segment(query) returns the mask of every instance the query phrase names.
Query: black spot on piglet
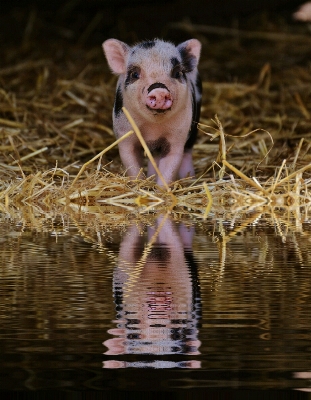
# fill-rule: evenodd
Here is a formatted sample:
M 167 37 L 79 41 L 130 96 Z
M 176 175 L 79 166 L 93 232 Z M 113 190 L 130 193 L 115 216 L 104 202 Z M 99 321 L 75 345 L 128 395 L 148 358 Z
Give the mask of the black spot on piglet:
M 196 86 L 199 94 L 202 95 L 202 83 L 199 73 L 197 73 L 196 80 Z
M 156 156 L 160 156 L 161 158 L 166 156 L 169 154 L 171 147 L 169 141 L 164 137 L 159 137 L 161 138 L 151 141 L 147 141 L 147 145 L 151 153 Z
M 170 60 L 172 65 L 171 76 L 172 78 L 177 79 L 181 82 L 185 82 L 186 78 L 186 77 L 185 73 L 187 72 L 183 65 L 181 61 L 180 61 L 175 57 L 174 57 Z
M 122 111 L 123 103 L 123 97 L 120 86 L 117 89 L 115 98 L 114 107 L 114 114 L 116 118 L 120 113 Z
M 165 84 L 158 82 L 155 83 L 150 85 L 148 89 L 147 90 L 148 93 L 150 93 L 153 89 L 160 88 L 166 89 L 168 92 L 169 90 Z
M 200 117 L 201 100 L 200 102 L 196 98 L 195 93 L 195 89 L 193 84 L 191 84 L 192 88 L 191 93 L 192 91 L 192 121 L 189 132 L 188 137 L 188 138 L 184 147 L 184 151 L 190 150 L 193 146 L 196 140 L 198 129 L 197 123 L 198 124 Z M 201 87 L 202 86 L 201 81 L 199 76 L 198 74 L 196 85 Z
M 145 49 L 149 49 L 155 46 L 155 44 L 156 44 L 154 40 L 149 40 L 151 41 L 145 41 L 141 42 L 138 46 L 141 48 Z
M 173 68 L 180 65 L 180 61 L 175 57 L 172 57 L 171 59 L 171 63 Z
M 184 67 L 185 72 L 187 73 L 193 71 L 193 70 L 196 66 L 196 58 L 188 51 L 186 47 L 183 47 L 179 49 L 179 53 L 180 53 L 182 59 L 182 63 Z
M 134 65 L 130 65 L 128 68 L 126 77 L 125 82 L 125 89 L 131 84 L 135 82 L 139 79 L 140 75 L 140 69 L 139 67 Z

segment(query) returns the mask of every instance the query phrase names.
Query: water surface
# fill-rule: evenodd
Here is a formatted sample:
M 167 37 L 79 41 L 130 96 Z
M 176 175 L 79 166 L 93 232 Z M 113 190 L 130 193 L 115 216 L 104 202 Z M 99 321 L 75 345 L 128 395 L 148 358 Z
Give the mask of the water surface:
M 232 388 L 243 389 L 311 389 L 311 226 L 308 220 L 298 225 L 296 220 L 279 223 L 270 217 L 250 218 L 249 223 L 221 220 L 211 217 L 205 221 L 177 220 L 164 215 L 155 217 L 150 224 L 136 222 L 107 227 L 98 223 L 91 228 L 87 222 L 57 217 L 51 222 L 34 229 L 2 216 L 0 224 L 0 290 L 1 390 L 86 390 L 91 389 L 160 390 Z

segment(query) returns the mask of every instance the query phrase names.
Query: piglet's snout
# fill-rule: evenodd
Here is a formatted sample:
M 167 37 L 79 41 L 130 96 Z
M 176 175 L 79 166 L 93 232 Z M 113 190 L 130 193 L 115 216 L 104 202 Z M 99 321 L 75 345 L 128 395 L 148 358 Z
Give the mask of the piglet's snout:
M 146 101 L 146 105 L 150 108 L 154 110 L 168 110 L 166 109 L 172 108 L 171 107 L 173 103 L 173 98 L 167 87 L 163 84 L 159 83 L 155 83 L 149 87 L 147 96 Z

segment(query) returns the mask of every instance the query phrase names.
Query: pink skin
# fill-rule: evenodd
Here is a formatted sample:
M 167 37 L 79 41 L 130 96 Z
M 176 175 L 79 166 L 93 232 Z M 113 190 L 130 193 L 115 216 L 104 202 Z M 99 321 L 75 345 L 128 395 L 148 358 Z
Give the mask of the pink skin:
M 177 178 L 183 178 L 194 175 L 191 149 L 185 149 L 185 144 L 188 138 L 193 116 L 192 98 L 195 93 L 196 102 L 199 102 L 201 96 L 196 89 L 197 67 L 200 56 L 201 44 L 197 39 L 191 39 L 175 47 L 172 43 L 156 40 L 154 45 L 147 49 L 139 46 L 131 47 L 126 44 L 115 39 L 108 39 L 103 44 L 103 49 L 112 72 L 120 76 L 117 85 L 119 95 L 117 112 L 113 114 L 113 125 L 115 133 L 118 139 L 132 128 L 121 109 L 123 105 L 129 112 L 136 123 L 147 144 L 152 150 L 158 167 L 165 181 L 169 184 Z M 120 157 L 125 168 L 127 175 L 132 178 L 143 178 L 144 154 L 141 145 L 136 135 L 132 135 L 119 144 Z M 180 58 L 180 50 L 186 51 L 193 61 L 193 70 L 187 73 L 187 79 L 183 79 L 183 70 L 177 77 L 172 72 L 172 60 Z M 149 161 L 148 177 L 156 173 Z M 157 183 L 163 187 L 163 181 L 157 176 Z M 132 73 L 128 66 L 134 68 Z M 151 88 L 150 93 L 147 88 Z
M 293 17 L 297 20 L 299 20 L 305 22 L 311 22 L 311 2 L 307 2 L 300 7 L 297 12 L 293 14 Z
M 189 151 L 185 151 L 182 160 L 181 165 L 180 165 L 178 174 L 179 178 L 183 178 L 188 176 L 191 177 L 195 175 L 195 174 L 192 157 L 192 150 L 187 150 Z
M 140 227 L 135 225 L 129 227 L 120 246 L 119 261 L 114 273 L 115 283 L 123 293 L 123 299 L 122 308 L 119 312 L 119 318 L 115 321 L 119 327 L 108 330 L 109 334 L 115 336 L 103 342 L 107 348 L 106 355 L 115 355 L 147 352 L 151 354 L 162 354 L 171 353 L 171 347 L 179 343 L 171 338 L 171 329 L 180 324 L 175 321 L 178 315 L 184 315 L 189 322 L 184 323 L 192 326 L 196 324 L 196 318 L 192 313 L 192 288 L 193 282 L 189 273 L 189 268 L 183 250 L 191 251 L 194 229 L 181 224 L 175 225 L 173 221 L 168 218 L 160 216 L 154 226 L 148 228 L 148 243 L 154 242 L 152 246 L 166 250 L 167 257 L 161 258 L 161 251 L 157 252 L 150 258 L 144 250 Z M 127 312 L 134 314 L 139 322 L 135 323 L 136 332 L 139 336 L 135 341 L 128 340 L 128 335 L 131 331 L 131 327 L 127 327 Z M 187 345 L 193 347 L 192 351 L 187 352 L 187 356 L 200 354 L 199 349 L 201 343 L 198 339 L 198 330 L 191 339 L 187 341 Z M 115 364 L 115 360 L 111 360 L 105 367 L 110 368 L 119 368 L 123 366 Z M 160 329 L 153 326 L 157 323 L 162 325 Z M 163 342 L 167 344 L 163 347 Z M 155 257 L 159 254 L 160 258 Z
M 146 100 L 146 104 L 149 108 L 157 110 L 165 110 L 170 109 L 173 103 L 173 100 L 171 95 L 169 91 L 163 88 L 156 88 L 151 91 L 148 95 Z
M 184 153 L 184 141 L 182 141 L 181 134 L 185 128 L 185 120 L 189 119 L 189 125 L 191 118 L 191 99 L 189 95 L 188 101 L 185 105 L 184 118 L 186 119 L 181 118 L 180 114 L 170 115 L 169 119 L 164 118 L 168 113 L 156 115 L 156 118 L 160 117 L 161 124 L 156 121 L 152 123 L 143 121 L 136 110 L 130 109 L 131 115 L 138 124 L 146 142 L 154 140 L 163 136 L 163 132 L 167 132 L 166 138 L 170 144 L 170 152 L 165 157 L 155 156 L 155 160 L 160 170 L 165 181 L 168 183 L 172 182 L 177 176 L 181 178 L 194 175 L 191 153 Z M 141 177 L 141 166 L 143 163 L 143 154 L 138 152 L 128 151 L 132 148 L 140 148 L 140 143 L 134 134 L 119 144 L 119 150 L 122 161 L 126 168 L 128 176 L 135 177 Z M 156 173 L 153 166 L 149 162 L 148 167 L 148 177 Z M 126 124 L 125 115 L 121 115 L 118 121 L 119 127 L 122 123 Z M 131 104 L 124 99 L 125 107 L 130 108 Z M 157 184 L 163 185 L 162 180 L 157 176 Z M 130 130 L 129 126 L 126 131 Z
M 178 178 L 182 179 L 182 178 L 195 176 L 195 174 L 192 157 L 192 150 L 188 150 L 182 154 L 181 162 L 179 166 L 178 173 Z M 154 175 L 156 175 L 156 172 L 151 162 L 149 160 L 148 165 L 148 177 Z M 155 157 L 156 164 L 159 165 L 161 160 L 159 157 Z M 167 171 L 169 175 L 171 170 L 171 168 L 174 166 L 173 165 L 169 166 Z M 158 182 L 161 186 L 161 182 L 158 178 Z M 163 175 L 166 176 L 166 174 Z M 162 164 L 163 166 L 163 161 Z
M 182 364 L 182 368 L 195 369 L 201 369 L 201 361 L 193 360 L 188 360 L 183 362 L 173 361 L 163 361 L 158 363 L 157 361 L 150 361 L 149 366 L 155 368 L 168 368 L 168 364 L 170 368 L 178 368 Z M 103 362 L 103 368 L 110 369 L 133 368 L 137 367 L 141 369 L 141 363 L 136 361 L 131 362 L 115 360 L 109 360 Z M 144 361 L 144 365 L 147 366 L 147 365 Z

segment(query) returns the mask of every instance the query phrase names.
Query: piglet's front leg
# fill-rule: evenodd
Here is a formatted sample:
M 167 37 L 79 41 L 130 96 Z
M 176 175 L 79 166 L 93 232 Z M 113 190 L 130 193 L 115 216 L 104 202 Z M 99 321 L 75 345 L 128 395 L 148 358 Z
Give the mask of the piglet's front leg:
M 176 149 L 176 148 L 164 157 L 160 158 L 159 160 L 158 167 L 161 173 L 167 184 L 169 184 L 174 181 L 178 173 L 180 166 L 182 162 L 183 154 L 183 147 L 181 147 Z M 157 178 L 157 182 L 160 186 L 164 186 L 162 180 L 158 177 Z
M 157 175 L 157 173 L 152 162 L 149 159 L 148 162 L 148 171 L 147 176 L 149 177 L 153 175 Z M 159 163 L 160 157 L 154 157 L 154 161 L 158 167 Z
M 126 170 L 127 175 L 132 178 L 143 178 L 142 170 L 143 164 L 143 153 L 142 148 L 138 146 L 133 143 L 128 143 L 125 139 L 125 141 L 119 144 L 119 151 L 121 159 Z

